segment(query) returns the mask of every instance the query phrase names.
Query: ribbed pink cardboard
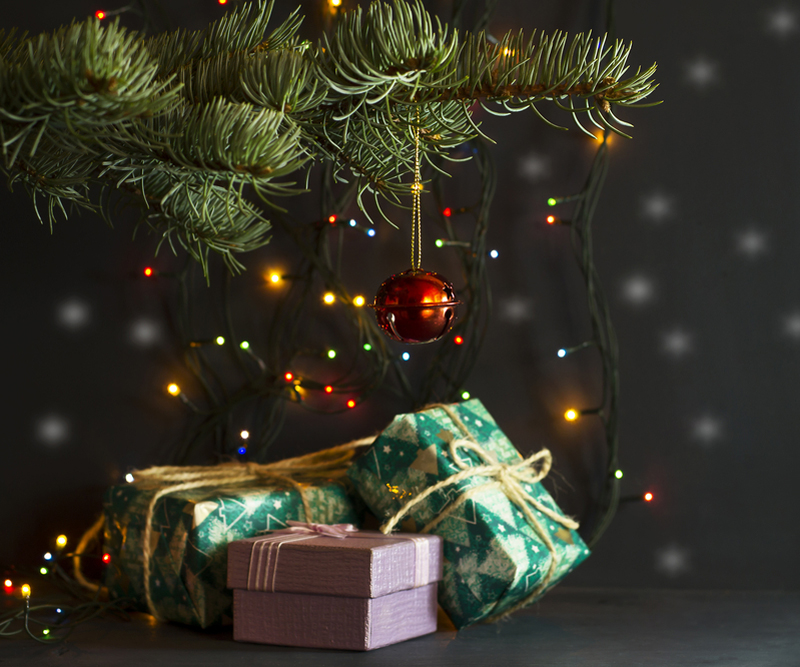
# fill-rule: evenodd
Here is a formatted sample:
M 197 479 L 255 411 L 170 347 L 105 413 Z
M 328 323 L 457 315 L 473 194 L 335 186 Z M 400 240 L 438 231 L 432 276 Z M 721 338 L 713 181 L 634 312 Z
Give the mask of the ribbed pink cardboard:
M 440 580 L 442 575 L 442 540 L 439 536 L 410 534 L 407 538 L 386 536 L 375 531 L 359 531 L 343 539 L 321 536 L 306 540 L 281 544 L 278 554 L 277 565 L 266 590 L 273 592 L 308 593 L 373 598 Z M 228 588 L 247 590 L 253 544 L 262 538 L 256 537 L 233 542 L 228 545 Z M 420 580 L 416 572 L 422 558 L 417 558 L 418 541 L 426 547 L 427 575 Z
M 228 547 L 228 586 L 234 589 L 234 640 L 304 647 L 368 650 L 434 632 L 437 618 L 437 583 L 442 573 L 442 540 L 437 536 L 428 535 L 388 536 L 370 531 L 359 531 L 342 538 L 323 536 L 295 539 L 289 538 L 279 544 L 262 538 L 252 538 L 231 543 Z
M 270 593 L 239 590 L 234 590 L 234 640 L 241 641 L 302 647 L 356 650 L 370 650 L 434 632 L 437 624 L 437 582 L 425 586 L 392 593 L 378 598 L 362 598 L 320 595 L 283 593 Z

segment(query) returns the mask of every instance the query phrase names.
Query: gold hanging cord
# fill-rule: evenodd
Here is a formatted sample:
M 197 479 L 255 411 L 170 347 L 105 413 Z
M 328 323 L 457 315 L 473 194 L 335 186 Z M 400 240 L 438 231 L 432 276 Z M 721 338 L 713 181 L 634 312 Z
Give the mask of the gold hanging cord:
M 421 270 L 422 245 L 421 234 L 422 229 L 421 212 L 421 203 L 420 199 L 423 188 L 421 180 L 420 157 L 420 115 L 419 106 L 416 109 L 416 125 L 413 132 L 415 149 L 414 172 L 414 181 L 412 185 L 412 224 L 411 247 L 411 266 L 413 270 Z

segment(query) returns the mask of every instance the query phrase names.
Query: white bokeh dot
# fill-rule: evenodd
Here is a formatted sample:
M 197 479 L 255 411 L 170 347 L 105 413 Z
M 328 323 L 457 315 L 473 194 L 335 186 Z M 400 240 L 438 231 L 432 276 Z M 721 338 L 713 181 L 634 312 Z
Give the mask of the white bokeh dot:
M 655 286 L 653 280 L 641 274 L 636 274 L 629 277 L 622 282 L 621 289 L 621 297 L 630 304 L 636 306 L 643 306 L 651 302 L 655 297 Z
M 57 414 L 51 413 L 40 418 L 35 424 L 35 433 L 36 439 L 45 444 L 52 447 L 56 447 L 64 443 L 69 439 L 70 433 L 70 426 L 66 419 Z
M 685 66 L 685 80 L 691 85 L 700 90 L 706 89 L 719 81 L 718 64 L 703 55 L 699 55 Z
M 161 340 L 162 336 L 162 331 L 158 322 L 147 318 L 141 318 L 136 320 L 131 324 L 129 332 L 129 341 L 135 345 L 142 347 L 147 347 L 155 344 Z
M 91 317 L 91 313 L 89 305 L 83 300 L 76 298 L 71 298 L 66 300 L 57 306 L 56 313 L 57 322 L 63 327 L 73 331 L 79 330 L 88 325 Z
M 502 320 L 514 324 L 522 323 L 533 319 L 533 303 L 531 299 L 519 295 L 515 295 L 507 298 L 500 303 L 499 308 L 498 317 Z
M 691 570 L 690 553 L 688 549 L 677 544 L 673 543 L 656 551 L 655 558 L 655 568 L 657 572 L 674 578 L 687 573 Z
M 705 414 L 696 419 L 691 426 L 691 436 L 705 446 L 710 446 L 716 443 L 722 439 L 724 435 L 724 426 L 722 421 L 716 417 L 710 414 Z
M 781 39 L 786 39 L 798 31 L 800 24 L 798 17 L 798 12 L 786 6 L 779 6 L 768 13 L 766 20 L 766 32 Z

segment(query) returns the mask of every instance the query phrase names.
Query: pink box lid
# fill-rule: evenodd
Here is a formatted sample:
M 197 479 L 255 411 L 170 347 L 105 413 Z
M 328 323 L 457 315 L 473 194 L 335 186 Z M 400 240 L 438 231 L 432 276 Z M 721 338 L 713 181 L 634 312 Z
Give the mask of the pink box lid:
M 269 535 L 235 541 L 228 544 L 228 569 L 227 586 L 231 588 L 271 592 L 312 593 L 348 597 L 375 598 L 399 591 L 423 586 L 442 579 L 442 540 L 439 536 L 404 533 L 396 533 L 390 536 L 374 531 L 357 531 L 344 538 L 324 536 L 289 536 L 285 541 L 276 541 Z

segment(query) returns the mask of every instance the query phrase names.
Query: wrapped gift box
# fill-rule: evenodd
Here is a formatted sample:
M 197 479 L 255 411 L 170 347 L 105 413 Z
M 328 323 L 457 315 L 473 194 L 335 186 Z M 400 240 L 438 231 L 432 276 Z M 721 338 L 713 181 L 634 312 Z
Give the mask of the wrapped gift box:
M 234 640 L 241 641 L 316 648 L 369 650 L 433 632 L 437 621 L 437 581 L 441 579 L 442 543 L 440 537 L 429 535 L 386 535 L 371 531 L 357 531 L 343 538 L 316 534 L 280 534 L 269 537 L 240 540 L 229 545 L 228 586 L 234 589 Z
M 270 484 L 257 486 L 179 491 L 162 497 L 155 506 L 152 522 L 150 573 L 151 599 L 160 618 L 203 627 L 232 623 L 232 594 L 226 587 L 227 565 L 227 546 L 229 542 L 285 527 L 288 521 L 305 519 L 300 491 Z M 105 582 L 112 598 L 131 598 L 139 610 L 147 612 L 143 575 L 143 538 L 147 508 L 157 489 L 137 484 L 110 487 L 104 499 L 105 527 L 105 550 L 112 555 Z M 358 523 L 358 512 L 342 483 L 322 481 L 300 486 L 310 504 L 316 521 L 331 523 L 345 522 Z
M 490 485 L 468 499 L 430 530 L 444 539 L 443 579 L 439 589 L 439 603 L 459 628 L 502 613 L 530 595 L 545 578 L 553 557 L 544 542 L 502 490 Z M 466 436 L 442 407 L 411 414 L 399 415 L 378 437 L 371 448 L 347 471 L 359 493 L 376 516 L 387 519 L 399 511 L 409 500 L 440 481 L 462 471 L 450 455 L 450 443 Z M 480 402 L 474 399 L 449 406 L 469 432 L 469 437 L 498 463 L 518 464 L 523 459 Z M 550 588 L 589 555 L 589 550 L 576 532 L 534 509 L 534 513 L 550 537 L 558 563 L 545 588 Z M 413 532 L 421 530 L 467 490 L 488 481 L 477 475 L 436 491 L 413 508 L 401 524 L 403 530 Z M 522 484 L 523 490 L 558 517 L 564 516 L 540 482 Z M 470 467 L 486 464 L 473 451 L 459 450 L 461 461 Z

